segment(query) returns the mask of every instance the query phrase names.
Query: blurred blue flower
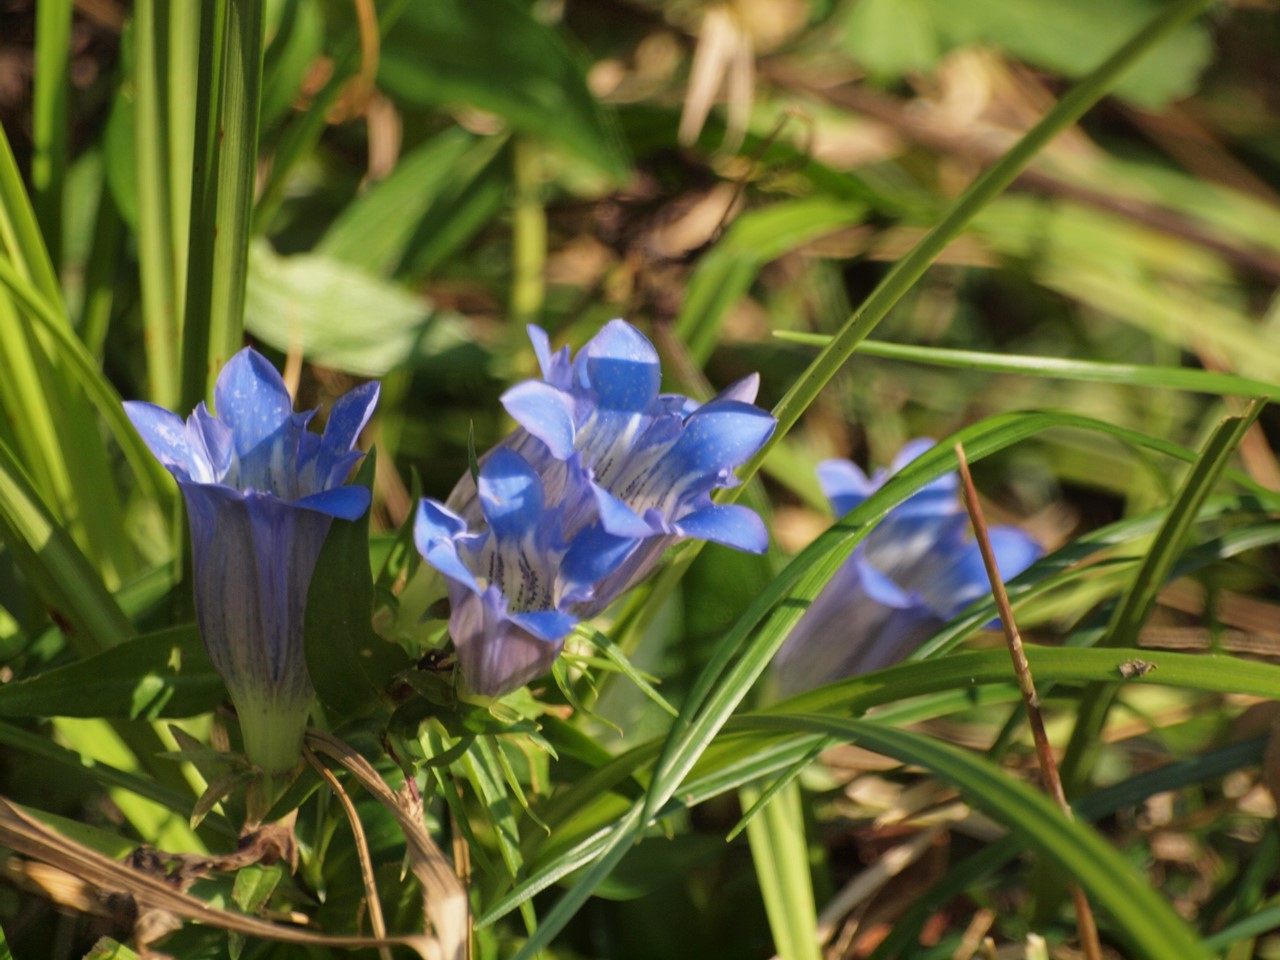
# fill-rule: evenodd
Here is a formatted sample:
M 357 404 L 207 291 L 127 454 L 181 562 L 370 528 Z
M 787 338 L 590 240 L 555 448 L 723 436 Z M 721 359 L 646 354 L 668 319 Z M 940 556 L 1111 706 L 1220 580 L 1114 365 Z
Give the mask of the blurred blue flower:
M 179 483 L 188 511 L 192 539 L 196 615 L 204 642 L 237 707 L 248 757 L 271 773 L 294 767 L 313 694 L 303 649 L 303 625 L 310 579 L 333 517 L 355 520 L 369 507 L 368 489 L 343 485 L 362 453 L 354 445 L 377 403 L 379 386 L 375 381 L 353 389 L 334 404 L 322 436 L 306 429 L 315 411 L 296 413 L 282 378 L 263 356 L 245 347 L 223 367 L 214 390 L 216 417 L 201 402 L 185 423 L 177 415 L 147 402 L 125 402 L 126 413 L 155 456 Z
M 779 692 L 788 695 L 897 663 L 936 632 L 941 626 L 990 590 L 978 545 L 968 536 L 969 520 L 958 498 L 958 476 L 952 473 L 931 482 L 894 509 L 872 530 L 808 608 L 774 659 L 773 672 Z M 819 480 L 837 518 L 856 508 L 891 476 L 934 444 L 925 438 L 906 445 L 888 470 L 877 470 L 870 478 L 848 460 L 830 460 L 819 465 Z M 1002 576 L 1011 579 L 1032 564 L 1042 553 L 1038 544 L 1017 527 L 997 526 L 988 531 Z
M 625 321 L 613 320 L 572 358 L 567 347 L 553 354 L 546 334 L 534 325 L 528 329 L 544 378 L 521 383 L 504 393 L 502 403 L 521 427 L 482 459 L 479 489 L 465 476 L 449 499 L 450 508 L 424 500 L 418 519 L 419 550 L 450 580 L 451 630 L 467 685 L 474 692 L 492 696 L 511 690 L 546 670 L 558 654 L 564 637 L 580 619 L 593 616 L 653 569 L 665 548 L 680 538 L 694 537 L 757 553 L 767 550 L 768 534 L 758 515 L 743 506 L 713 504 L 711 491 L 738 483 L 732 472 L 760 449 L 777 425 L 773 417 L 753 404 L 759 378 L 749 377 L 702 406 L 684 396 L 659 394 L 660 364 L 652 343 Z M 534 571 L 541 591 L 512 592 L 530 581 L 517 582 L 497 558 L 515 557 L 518 541 L 526 569 Z M 499 501 L 520 489 L 521 527 L 501 529 L 494 516 L 507 516 Z M 516 617 L 556 611 L 532 625 Z

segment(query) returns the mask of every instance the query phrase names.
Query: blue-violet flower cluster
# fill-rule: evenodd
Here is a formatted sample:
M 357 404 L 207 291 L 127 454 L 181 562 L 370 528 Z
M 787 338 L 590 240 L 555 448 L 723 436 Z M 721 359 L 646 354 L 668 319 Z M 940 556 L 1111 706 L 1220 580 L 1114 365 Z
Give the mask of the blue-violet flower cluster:
M 249 347 L 238 352 L 223 368 L 214 387 L 216 417 L 201 402 L 185 423 L 177 415 L 147 402 L 125 403 L 130 419 L 159 461 L 177 480 L 187 506 L 191 531 L 196 617 L 211 660 L 225 682 L 239 715 L 248 757 L 269 772 L 281 772 L 295 766 L 313 693 L 304 658 L 303 629 L 309 583 L 333 517 L 354 520 L 368 509 L 370 494 L 364 487 L 343 485 L 362 454 L 354 445 L 376 404 L 380 388 L 375 381 L 355 388 L 334 404 L 322 436 L 306 429 L 315 411 L 295 413 L 285 383 L 267 360 Z
M 978 544 L 967 535 L 969 520 L 958 499 L 958 476 L 952 472 L 929 484 L 891 511 L 859 545 L 797 623 L 772 664 L 778 691 L 787 696 L 836 680 L 888 666 L 901 660 L 972 602 L 990 591 Z M 888 471 L 879 470 L 869 478 L 849 460 L 828 460 L 818 467 L 819 480 L 837 518 L 845 516 L 884 484 L 887 478 L 931 447 L 933 440 L 913 440 L 900 452 Z M 989 531 L 1000 572 L 1005 579 L 1018 575 L 1040 556 L 1040 547 L 1023 530 L 999 525 Z
M 679 538 L 694 537 L 757 553 L 766 551 L 769 537 L 758 515 L 743 506 L 712 504 L 711 491 L 738 483 L 732 472 L 760 449 L 777 426 L 773 417 L 753 404 L 759 378 L 750 376 L 702 406 L 681 395 L 660 394 L 660 364 L 653 345 L 630 324 L 614 319 L 572 358 L 567 347 L 553 354 L 546 332 L 532 325 L 529 332 L 543 376 L 508 389 L 501 401 L 520 428 L 482 459 L 477 484 L 464 477 L 446 504 L 424 498 L 414 528 L 419 551 L 446 579 L 451 605 L 450 629 L 467 690 L 485 696 L 499 696 L 544 673 L 560 653 L 564 638 L 580 620 L 594 615 L 653 569 L 664 549 Z

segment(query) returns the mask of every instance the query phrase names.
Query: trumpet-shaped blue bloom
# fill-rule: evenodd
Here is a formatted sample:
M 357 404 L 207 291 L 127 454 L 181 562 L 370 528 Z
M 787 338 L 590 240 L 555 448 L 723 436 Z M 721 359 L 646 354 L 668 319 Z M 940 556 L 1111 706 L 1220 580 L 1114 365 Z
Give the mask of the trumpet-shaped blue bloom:
M 781 693 L 790 694 L 897 663 L 975 600 L 990 591 L 977 542 L 967 536 L 969 521 L 958 499 L 958 476 L 950 473 L 930 483 L 892 511 L 867 536 L 806 611 L 774 659 L 773 669 Z M 928 439 L 913 441 L 900 452 L 888 471 L 881 470 L 868 477 L 850 461 L 832 460 L 819 465 L 819 480 L 837 518 L 853 510 L 891 476 L 934 444 Z M 1015 577 L 1038 558 L 1042 550 L 1023 530 L 999 525 L 988 531 L 1002 577 Z
M 652 570 L 665 548 L 681 537 L 695 537 L 754 552 L 767 550 L 768 534 L 757 514 L 742 506 L 713 504 L 711 491 L 738 483 L 732 472 L 760 449 L 777 425 L 773 417 L 753 404 L 758 380 L 751 376 L 702 406 L 684 396 L 660 394 L 660 363 L 651 342 L 626 322 L 614 319 L 572 359 L 567 347 L 553 354 L 546 334 L 538 327 L 528 328 L 544 378 L 521 383 L 504 393 L 502 403 L 521 428 L 483 459 L 479 487 L 464 477 L 450 498 L 452 509 L 424 500 L 418 520 L 418 548 L 450 581 L 452 633 L 467 684 L 474 692 L 497 696 L 546 671 L 558 654 L 564 637 L 580 619 L 594 615 Z M 540 571 L 537 606 L 529 606 L 532 593 L 512 594 L 515 583 L 499 584 L 478 549 L 503 557 L 517 538 L 497 525 L 496 478 L 517 476 L 527 510 L 521 541 L 527 568 Z M 519 619 L 534 611 L 557 611 L 562 619 L 542 618 L 535 627 Z
M 247 347 L 225 364 L 214 389 L 216 417 L 201 403 L 184 423 L 177 415 L 147 402 L 127 402 L 125 411 L 155 456 L 177 480 L 187 506 L 192 540 L 196 616 L 209 656 L 225 682 L 239 713 L 248 756 L 271 772 L 294 766 L 313 692 L 304 660 L 303 627 L 309 583 L 333 517 L 355 520 L 369 507 L 369 490 L 343 485 L 362 454 L 354 444 L 376 405 L 380 386 L 367 382 L 335 402 L 322 436 L 306 429 L 315 411 L 296 413 L 280 375 L 262 355 Z

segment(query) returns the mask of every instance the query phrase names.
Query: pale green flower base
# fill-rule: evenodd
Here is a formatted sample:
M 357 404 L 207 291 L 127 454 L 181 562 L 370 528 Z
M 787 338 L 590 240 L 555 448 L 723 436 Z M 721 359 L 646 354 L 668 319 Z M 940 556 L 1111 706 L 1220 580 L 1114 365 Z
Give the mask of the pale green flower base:
M 301 760 L 301 748 L 313 697 L 302 700 L 280 701 L 233 695 L 247 759 L 262 770 L 262 779 L 250 789 L 250 819 L 260 820 L 293 780 Z

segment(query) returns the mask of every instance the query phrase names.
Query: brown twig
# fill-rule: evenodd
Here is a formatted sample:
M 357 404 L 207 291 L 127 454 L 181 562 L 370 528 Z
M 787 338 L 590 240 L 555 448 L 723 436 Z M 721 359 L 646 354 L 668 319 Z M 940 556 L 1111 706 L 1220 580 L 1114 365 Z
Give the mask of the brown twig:
M 984 517 L 962 445 L 957 443 L 954 449 L 957 457 L 965 505 L 969 513 L 1013 663 L 1018 685 L 1022 696 L 1037 753 L 1043 785 L 1068 819 L 1075 819 L 1066 799 L 1056 761 L 1044 725 L 1040 702 L 1004 585 L 998 569 Z M 1083 890 L 1074 882 L 1071 887 L 1081 945 L 1088 960 L 1101 960 L 1101 950 L 1095 921 Z
M 381 940 L 386 938 L 386 929 L 366 836 L 353 802 L 334 774 L 315 756 L 314 752 L 304 745 L 303 754 L 306 760 L 326 782 L 337 797 L 351 826 L 369 913 L 370 923 L 374 936 Z M 391 960 L 390 949 L 382 945 L 379 949 L 381 960 Z

